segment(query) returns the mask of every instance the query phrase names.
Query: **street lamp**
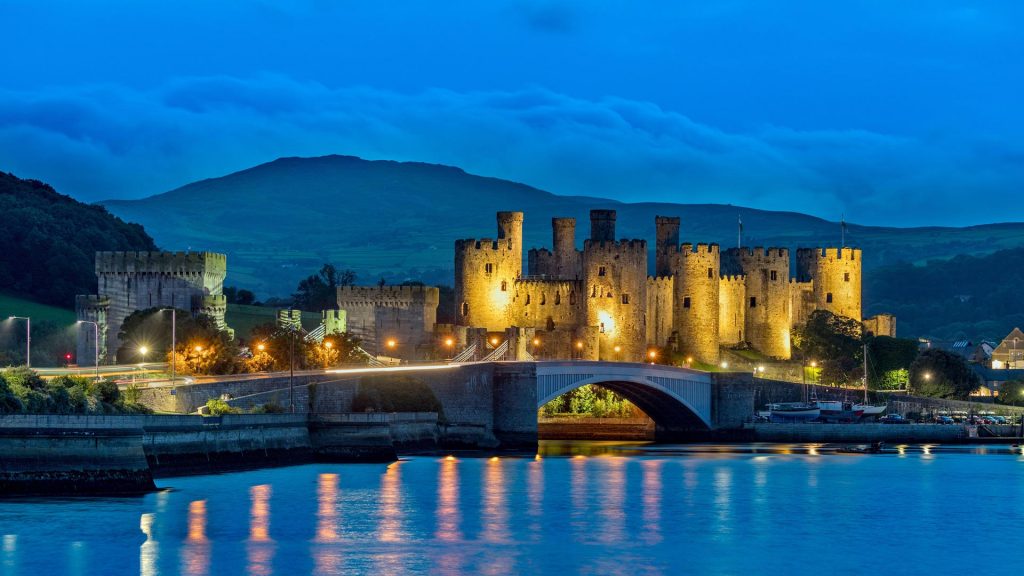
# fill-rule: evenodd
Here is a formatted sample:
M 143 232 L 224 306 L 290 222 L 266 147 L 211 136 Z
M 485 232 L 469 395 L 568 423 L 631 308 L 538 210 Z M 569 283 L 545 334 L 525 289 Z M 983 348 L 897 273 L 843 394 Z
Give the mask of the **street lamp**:
M 326 370 L 329 366 L 330 360 L 330 352 L 333 347 L 333 343 L 328 340 L 324 340 L 324 346 L 326 350 L 324 361 L 324 367 Z
M 582 355 L 583 343 L 582 341 L 577 341 L 576 343 L 576 347 L 579 359 L 582 359 Z
M 30 317 L 13 316 L 9 316 L 8 320 L 22 319 L 26 320 L 27 333 L 26 350 L 26 367 L 30 368 L 31 366 L 30 358 L 31 336 L 31 322 Z
M 171 311 L 172 323 L 171 368 L 172 395 L 176 393 L 176 315 L 174 307 L 170 308 L 164 308 L 160 310 L 160 312 L 167 311 Z
M 99 327 L 97 322 L 84 320 L 79 320 L 75 323 L 79 325 L 86 324 L 92 324 L 94 327 L 94 362 L 96 374 L 96 379 L 99 380 L 99 371 L 98 354 L 99 348 L 98 344 L 99 340 L 98 336 L 99 332 Z
M 654 364 L 657 357 L 657 351 L 653 349 L 652 349 L 648 351 L 648 356 L 651 361 L 651 364 Z

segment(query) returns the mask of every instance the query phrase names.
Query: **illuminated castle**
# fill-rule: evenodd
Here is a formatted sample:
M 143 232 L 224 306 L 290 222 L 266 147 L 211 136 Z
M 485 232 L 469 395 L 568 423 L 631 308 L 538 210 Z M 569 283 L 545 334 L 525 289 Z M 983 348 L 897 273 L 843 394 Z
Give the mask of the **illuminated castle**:
M 788 248 L 745 248 L 720 251 L 718 244 L 679 243 L 680 218 L 656 216 L 655 276 L 648 276 L 648 248 L 646 240 L 615 238 L 615 211 L 592 209 L 590 237 L 584 241 L 582 251 L 576 249 L 574 218 L 552 218 L 553 247 L 529 250 L 527 272 L 523 275 L 522 212 L 498 212 L 498 238 L 457 240 L 455 244 L 455 289 L 457 326 L 493 333 L 516 327 L 533 344 L 532 353 L 539 357 L 642 361 L 650 347 L 668 347 L 705 364 L 718 364 L 720 347 L 747 344 L 766 355 L 787 360 L 791 354 L 791 331 L 818 308 L 861 321 L 861 250 L 852 248 L 798 249 L 796 255 L 796 278 L 791 278 Z

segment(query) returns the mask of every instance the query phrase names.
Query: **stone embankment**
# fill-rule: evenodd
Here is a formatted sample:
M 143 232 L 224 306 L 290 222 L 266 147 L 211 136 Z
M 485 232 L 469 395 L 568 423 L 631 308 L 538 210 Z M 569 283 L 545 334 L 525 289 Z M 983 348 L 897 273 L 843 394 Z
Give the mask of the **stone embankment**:
M 759 442 L 811 443 L 865 443 L 878 442 L 916 444 L 933 444 L 976 443 L 1001 437 L 1012 442 L 1017 426 L 979 426 L 927 424 L 883 424 L 875 423 L 853 424 L 799 423 L 786 424 L 773 423 L 746 424 L 743 431 L 745 440 Z
M 160 415 L 136 416 L 9 415 L 0 417 L 0 495 L 25 494 L 62 495 L 111 494 L 139 494 L 155 489 L 153 477 L 213 473 L 233 470 L 317 462 L 375 462 L 396 460 L 396 447 L 438 447 L 440 441 L 437 413 L 351 413 L 313 416 L 303 414 L 229 415 L 217 417 Z

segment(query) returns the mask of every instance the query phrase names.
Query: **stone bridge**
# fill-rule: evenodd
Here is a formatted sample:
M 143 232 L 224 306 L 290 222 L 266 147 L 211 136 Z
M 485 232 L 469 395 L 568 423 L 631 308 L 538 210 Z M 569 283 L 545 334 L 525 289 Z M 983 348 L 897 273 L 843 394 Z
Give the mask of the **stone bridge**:
M 295 390 L 296 411 L 324 414 L 349 412 L 362 377 L 412 378 L 427 385 L 441 403 L 441 437 L 452 445 L 492 447 L 534 445 L 537 440 L 537 412 L 544 404 L 563 393 L 591 383 L 611 390 L 634 403 L 654 420 L 659 440 L 691 440 L 713 438 L 740 428 L 753 412 L 755 388 L 750 373 L 712 373 L 661 365 L 577 360 L 573 361 L 491 362 L 370 369 L 339 369 L 304 375 Z M 205 382 L 179 388 L 173 398 L 164 391 L 153 390 L 146 403 L 167 411 L 190 412 L 210 399 L 227 393 L 239 407 L 248 408 L 269 401 L 288 406 L 286 377 L 236 378 Z M 157 402 L 162 399 L 173 402 L 172 406 Z

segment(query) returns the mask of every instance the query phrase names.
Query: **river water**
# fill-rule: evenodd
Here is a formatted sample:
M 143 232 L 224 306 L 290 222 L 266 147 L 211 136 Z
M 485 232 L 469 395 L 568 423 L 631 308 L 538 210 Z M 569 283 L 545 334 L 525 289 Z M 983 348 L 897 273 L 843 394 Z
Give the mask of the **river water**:
M 1024 459 L 1018 447 L 901 447 L 892 454 L 843 454 L 808 445 L 687 446 L 544 442 L 537 457 L 416 456 L 391 464 L 314 465 L 159 480 L 160 492 L 137 498 L 0 500 L 0 574 L 30 576 L 53 574 L 447 574 L 728 574 L 863 573 L 938 574 L 998 571 L 1024 563 Z

